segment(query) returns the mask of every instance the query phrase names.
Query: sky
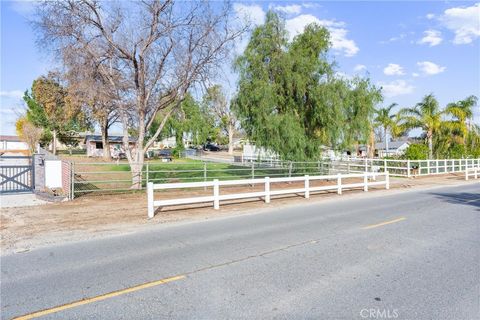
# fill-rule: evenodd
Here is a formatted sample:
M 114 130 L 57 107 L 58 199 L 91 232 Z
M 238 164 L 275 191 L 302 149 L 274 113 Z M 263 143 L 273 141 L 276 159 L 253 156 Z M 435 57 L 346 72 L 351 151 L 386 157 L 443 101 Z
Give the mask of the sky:
M 305 25 L 315 22 L 330 29 L 332 46 L 331 57 L 337 62 L 339 75 L 350 77 L 355 75 L 368 76 L 375 85 L 381 86 L 385 98 L 382 104 L 386 106 L 395 102 L 401 107 L 412 107 L 427 94 L 433 93 L 442 106 L 473 94 L 480 97 L 480 2 L 446 1 L 426 1 L 422 2 L 406 1 L 339 1 L 334 2 L 250 1 L 232 3 L 235 14 L 257 25 L 263 23 L 267 10 L 273 10 L 285 17 L 287 30 L 292 38 L 304 29 Z M 0 134 L 15 134 L 14 121 L 24 110 L 22 99 L 23 92 L 31 87 L 32 81 L 55 67 L 56 61 L 42 49 L 29 22 L 34 8 L 31 1 L 0 1 L 1 23 Z M 223 84 L 230 91 L 235 90 L 235 76 L 230 73 L 228 64 L 226 68 L 230 80 Z M 235 53 L 240 54 L 248 41 L 248 36 L 237 44 Z M 480 125 L 480 106 L 475 109 L 474 121 Z

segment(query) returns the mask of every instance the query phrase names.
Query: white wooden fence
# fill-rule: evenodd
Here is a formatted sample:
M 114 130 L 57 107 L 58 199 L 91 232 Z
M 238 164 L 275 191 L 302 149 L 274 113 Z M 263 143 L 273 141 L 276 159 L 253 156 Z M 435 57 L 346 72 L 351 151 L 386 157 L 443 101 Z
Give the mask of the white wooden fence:
M 329 172 L 357 172 L 366 171 L 389 172 L 391 176 L 410 177 L 465 172 L 468 168 L 480 167 L 480 158 L 458 159 L 441 159 L 419 160 L 387 159 L 353 158 L 331 160 L 327 159 L 322 160 L 322 167 L 328 169 Z
M 480 165 L 479 167 L 469 168 L 468 167 L 465 171 L 465 180 L 469 180 L 470 177 L 473 177 L 474 179 L 478 179 L 480 175 Z
M 150 182 L 147 185 L 148 218 L 154 218 L 155 208 L 167 206 L 178 205 L 212 202 L 214 209 L 219 209 L 220 201 L 238 199 L 263 197 L 265 202 L 269 204 L 271 196 L 289 194 L 303 193 L 305 198 L 309 198 L 311 192 L 334 190 L 340 195 L 344 189 L 364 188 L 362 189 L 367 192 L 370 186 L 385 185 L 385 189 L 389 189 L 389 172 L 379 173 L 364 172 L 357 174 L 342 174 L 317 176 L 279 177 L 272 178 L 268 177 L 256 179 L 233 180 L 221 181 L 217 179 L 212 181 L 200 182 L 177 183 L 157 184 Z M 187 198 L 181 198 L 162 200 L 154 200 L 154 190 L 200 188 L 202 187 L 213 187 L 213 194 L 210 196 L 202 196 Z M 255 184 L 264 184 L 264 190 L 256 192 L 220 194 L 220 186 L 250 185 Z M 304 187 L 278 190 L 271 190 L 271 183 L 277 183 L 280 182 L 304 182 Z M 337 184 L 322 186 L 310 186 L 310 181 L 320 181 L 323 180 L 334 180 Z M 342 182 L 342 180 L 351 178 L 363 178 L 363 182 L 351 183 Z M 380 176 L 384 176 L 384 180 L 378 181 L 375 179 Z

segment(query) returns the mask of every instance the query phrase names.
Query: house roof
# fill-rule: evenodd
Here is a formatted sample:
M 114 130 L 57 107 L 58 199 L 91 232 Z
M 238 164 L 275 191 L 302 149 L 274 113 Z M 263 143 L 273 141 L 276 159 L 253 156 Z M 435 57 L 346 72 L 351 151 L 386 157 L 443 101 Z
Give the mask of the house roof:
M 400 140 L 396 141 L 390 141 L 388 144 L 388 146 L 389 150 L 393 149 L 397 149 L 401 147 L 402 145 L 407 144 L 408 144 L 409 146 L 410 142 L 406 140 Z M 384 150 L 386 149 L 386 145 L 385 142 L 380 142 L 375 144 L 375 148 L 378 150 Z
M 0 135 L 0 139 L 1 141 L 5 141 L 20 142 L 21 141 L 19 137 L 18 136 L 10 135 Z
M 100 135 L 86 135 L 84 141 L 85 142 L 89 141 L 96 142 L 102 142 L 102 136 Z M 123 141 L 123 136 L 109 136 L 108 139 L 109 142 L 118 143 L 122 143 Z M 129 137 L 129 142 L 132 143 L 136 142 L 136 141 L 133 137 Z

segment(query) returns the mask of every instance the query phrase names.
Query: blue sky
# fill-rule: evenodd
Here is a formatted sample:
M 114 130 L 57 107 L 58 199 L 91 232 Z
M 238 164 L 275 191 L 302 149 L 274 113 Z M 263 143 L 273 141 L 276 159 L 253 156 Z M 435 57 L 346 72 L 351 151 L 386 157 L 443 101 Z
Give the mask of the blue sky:
M 355 74 L 369 75 L 373 83 L 383 87 L 385 97 L 384 106 L 396 101 L 401 107 L 412 106 L 428 93 L 434 93 L 442 106 L 472 94 L 480 96 L 480 3 L 455 1 L 435 2 L 405 2 L 381 1 L 367 2 L 282 2 L 233 2 L 235 13 L 257 24 L 263 23 L 266 10 L 274 10 L 285 16 L 287 28 L 292 36 L 310 22 L 318 22 L 331 30 L 333 44 L 332 57 L 337 61 L 339 74 L 349 77 Z M 55 67 L 55 61 L 39 48 L 28 20 L 33 8 L 31 2 L 11 1 L 1 1 L 1 33 L 0 134 L 14 134 L 14 120 L 23 109 L 21 98 L 22 92 L 29 88 L 34 79 Z M 480 124 L 480 106 L 475 112 L 475 121 Z M 245 44 L 246 39 L 236 47 L 239 53 Z

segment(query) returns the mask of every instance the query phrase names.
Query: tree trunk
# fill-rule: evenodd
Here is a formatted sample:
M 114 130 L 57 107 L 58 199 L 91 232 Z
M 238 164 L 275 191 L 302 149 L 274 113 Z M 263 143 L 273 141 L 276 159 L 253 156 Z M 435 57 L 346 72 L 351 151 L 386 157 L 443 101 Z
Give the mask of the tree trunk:
M 110 145 L 109 146 L 108 135 L 108 118 L 104 119 L 103 118 L 101 125 L 101 130 L 103 149 L 103 158 L 106 160 L 110 160 L 111 158 Z
M 428 142 L 429 154 L 429 159 L 432 159 L 433 157 L 433 134 L 430 132 L 428 132 L 427 135 Z
M 229 155 L 233 155 L 233 135 L 234 131 L 233 126 L 232 124 L 229 124 L 228 131 L 228 136 L 229 140 L 228 147 L 228 153 Z
M 134 162 L 130 163 L 132 178 L 132 184 L 131 189 L 141 189 L 142 187 L 142 171 L 144 162 L 144 158 L 143 149 L 139 148 L 137 143 L 137 148 L 138 148 L 133 157 Z
M 52 148 L 52 152 L 55 156 L 56 155 L 57 147 L 57 131 L 55 130 L 53 130 L 53 135 Z
M 374 158 L 375 148 L 375 135 L 373 129 L 370 132 L 369 141 L 368 145 L 369 145 L 367 157 L 370 158 Z

